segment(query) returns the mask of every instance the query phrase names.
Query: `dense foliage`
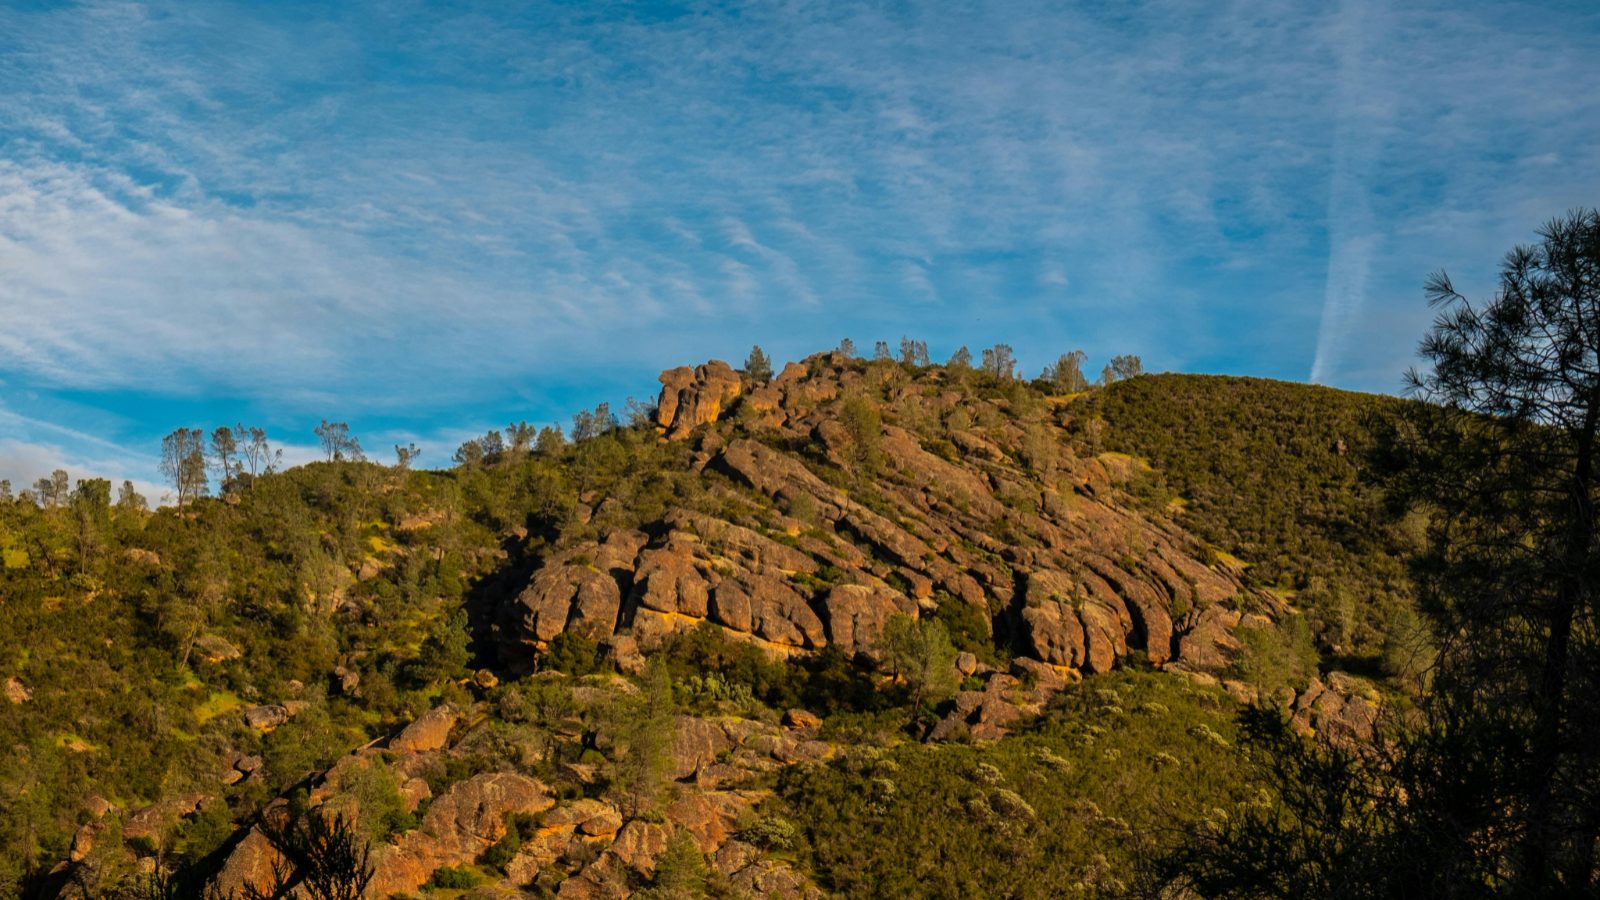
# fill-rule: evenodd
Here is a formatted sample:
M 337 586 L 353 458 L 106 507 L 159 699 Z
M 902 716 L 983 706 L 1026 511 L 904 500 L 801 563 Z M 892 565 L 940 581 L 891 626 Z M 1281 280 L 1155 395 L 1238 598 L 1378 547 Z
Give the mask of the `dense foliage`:
M 887 749 L 864 747 L 824 767 L 797 769 L 784 773 L 772 814 L 796 823 L 805 840 L 794 852 L 813 866 L 823 885 L 845 896 L 1038 898 L 1114 894 L 1130 888 L 1135 863 L 1154 847 L 1169 845 L 1186 824 L 1221 817 L 1246 791 L 1234 746 L 1235 706 L 1223 693 L 1156 673 L 1125 671 L 1092 680 L 1068 692 L 1025 733 L 986 745 L 903 744 Z
M 1132 488 L 1149 502 L 1174 509 L 1183 525 L 1244 565 L 1248 582 L 1284 593 L 1310 614 L 1325 648 L 1339 656 L 1375 658 L 1382 653 L 1385 639 L 1393 630 L 1412 627 L 1413 589 L 1405 563 L 1425 541 L 1426 519 L 1422 514 L 1397 515 L 1385 496 L 1382 467 L 1374 460 L 1381 425 L 1404 401 L 1313 386 L 1239 377 L 1171 375 L 1143 375 L 1088 394 L 1075 405 L 1074 432 L 1086 450 L 1126 453 L 1147 460 L 1152 469 Z
M 265 769 L 200 818 L 189 818 L 175 845 L 183 855 L 204 857 L 232 832 L 230 823 L 348 751 L 466 688 L 483 624 L 468 619 L 473 597 L 489 588 L 488 576 L 519 564 L 507 553 L 536 554 L 545 536 L 576 523 L 580 491 L 603 489 L 637 509 L 658 509 L 683 486 L 663 457 L 676 451 L 644 433 L 622 429 L 573 445 L 551 445 L 545 453 L 521 452 L 444 472 L 414 472 L 362 462 L 316 463 L 279 473 L 234 477 L 226 494 L 148 513 L 134 498 L 113 506 L 103 482 L 85 481 L 70 495 L 6 497 L 0 504 L 0 634 L 0 675 L 28 694 L 0 707 L 0 894 L 62 860 L 75 830 L 99 798 L 124 811 L 214 787 L 230 753 L 261 756 Z M 246 726 L 241 710 L 268 704 L 295 704 L 294 718 L 268 733 Z M 360 686 L 341 691 L 335 669 L 353 673 Z

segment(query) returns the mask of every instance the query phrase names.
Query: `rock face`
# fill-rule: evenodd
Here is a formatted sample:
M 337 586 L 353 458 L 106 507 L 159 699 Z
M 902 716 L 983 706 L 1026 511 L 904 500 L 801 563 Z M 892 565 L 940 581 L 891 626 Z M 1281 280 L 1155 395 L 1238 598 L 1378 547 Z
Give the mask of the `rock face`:
M 800 724 L 786 728 L 756 720 L 683 716 L 676 721 L 670 756 L 671 790 L 651 815 L 632 817 L 611 800 L 574 795 L 572 782 L 562 783 L 561 801 L 545 782 L 513 770 L 480 771 L 440 789 L 415 827 L 372 847 L 373 878 L 365 897 L 417 896 L 442 867 L 478 865 L 486 851 L 505 838 L 510 820 L 523 818 L 522 837 L 499 882 L 482 886 L 470 896 L 628 897 L 651 875 L 676 830 L 681 830 L 732 879 L 767 886 L 780 897 L 821 896 L 804 877 L 733 837 L 769 792 L 756 787 L 784 764 L 829 758 L 836 748 L 811 739 L 803 710 L 790 713 Z M 372 767 L 384 767 L 401 786 L 409 810 L 416 812 L 429 787 L 414 773 L 438 773 L 475 757 L 473 726 L 450 729 L 445 722 L 483 723 L 493 708 L 440 706 L 402 730 L 401 737 L 427 738 L 366 747 L 344 757 L 314 782 L 308 797 L 312 815 L 348 814 L 361 826 L 360 782 L 350 776 Z M 281 859 L 260 830 L 252 828 L 230 851 L 214 884 L 222 896 L 242 896 L 247 886 L 267 888 Z M 582 685 L 602 704 L 633 689 L 625 681 L 611 679 Z M 85 825 L 74 845 L 74 854 L 88 855 L 102 829 Z M 147 811 L 140 821 L 167 822 L 190 806 Z M 288 807 L 284 798 L 271 802 L 264 814 L 270 821 Z M 579 734 L 554 739 L 581 742 Z
M 386 847 L 379 853 L 369 895 L 382 897 L 416 891 L 442 866 L 471 865 L 481 854 L 505 836 L 506 816 L 517 813 L 541 813 L 555 805 L 548 787 L 536 780 L 510 771 L 478 774 L 458 783 L 433 801 L 419 829 L 406 834 L 397 845 Z
M 656 412 L 656 421 L 659 429 L 668 440 L 685 438 L 696 426 L 715 422 L 729 403 L 740 395 L 742 388 L 741 378 L 726 362 L 715 360 L 693 368 L 685 366 L 665 371 L 660 377 L 662 388 Z
M 32 691 L 18 679 L 14 677 L 9 677 L 0 689 L 8 703 L 18 705 L 28 702 L 32 697 Z
M 390 741 L 389 749 L 402 753 L 420 753 L 436 750 L 444 746 L 452 729 L 459 718 L 459 711 L 451 704 L 444 704 L 430 710 L 411 723 Z
M 774 654 L 806 653 L 829 647 L 872 661 L 887 619 L 894 615 L 927 616 L 951 604 L 965 606 L 954 618 L 1010 640 L 1011 649 L 1048 666 L 1081 673 L 1107 672 L 1136 650 L 1154 664 L 1213 671 L 1228 666 L 1240 647 L 1233 637 L 1245 591 L 1235 571 L 1207 566 L 1204 545 L 1159 513 L 1143 511 L 1120 488 L 1138 462 L 1118 457 L 1078 458 L 1055 418 L 1021 419 L 1007 403 L 948 388 L 933 376 L 915 380 L 900 367 L 854 363 L 828 354 L 793 365 L 741 401 L 749 408 L 734 421 L 719 418 L 741 389 L 738 373 L 718 361 L 664 372 L 657 422 L 668 439 L 694 438 L 693 471 L 703 472 L 704 502 L 687 503 L 634 527 L 558 541 L 497 621 L 500 639 L 516 658 L 566 632 L 645 653 L 671 634 L 709 622 Z M 874 398 L 884 424 L 871 434 L 845 412 L 850 397 Z M 1279 601 L 1259 594 L 1250 603 L 1273 614 Z M 626 508 L 600 497 L 588 508 Z

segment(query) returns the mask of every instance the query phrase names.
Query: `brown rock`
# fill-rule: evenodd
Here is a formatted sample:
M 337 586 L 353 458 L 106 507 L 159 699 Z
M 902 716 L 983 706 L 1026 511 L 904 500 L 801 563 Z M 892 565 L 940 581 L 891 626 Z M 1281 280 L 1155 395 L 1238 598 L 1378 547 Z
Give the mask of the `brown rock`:
M 1083 628 L 1074 608 L 1074 601 L 1081 602 L 1076 596 L 1076 587 L 1067 576 L 1058 572 L 1044 571 L 1029 574 L 1026 579 L 1021 614 L 1027 649 L 1034 658 L 1050 664 L 1078 667 L 1086 660 Z
M 10 677 L 4 683 L 2 690 L 7 701 L 15 706 L 28 702 L 32 697 L 32 692 L 17 677 Z
M 332 673 L 334 682 L 340 693 L 349 696 L 357 696 L 360 683 L 360 675 L 358 671 L 341 666 L 336 666 Z
M 631 821 L 618 832 L 615 842 L 608 848 L 607 853 L 631 869 L 645 876 L 653 874 L 656 861 L 665 850 L 668 840 L 668 832 L 663 826 L 636 819 Z
M 723 729 L 713 722 L 690 716 L 679 717 L 672 747 L 672 758 L 670 776 L 675 780 L 683 780 L 691 777 L 702 767 L 716 762 L 718 755 L 729 749 L 732 745 Z
M 695 564 L 695 560 L 685 544 L 671 543 L 666 547 L 641 553 L 630 600 L 631 604 L 661 612 L 700 618 L 706 617 L 708 610 L 708 581 Z
M 187 793 L 164 799 L 157 803 L 137 810 L 129 814 L 123 824 L 123 836 L 126 841 L 141 842 L 157 847 L 166 834 L 182 818 L 192 815 L 200 809 L 206 798 L 202 793 Z
M 760 850 L 751 844 L 736 840 L 727 842 L 715 854 L 713 864 L 717 871 L 724 875 L 730 875 L 756 862 L 761 856 Z
M 807 881 L 788 864 L 775 860 L 765 858 L 736 873 L 732 879 L 733 886 L 756 896 L 778 900 L 810 900 L 824 897 L 821 891 Z
M 446 745 L 450 733 L 461 714 L 453 704 L 445 703 L 428 711 L 408 725 L 389 742 L 389 749 L 401 753 L 422 753 L 441 749 Z
M 687 830 L 703 853 L 712 853 L 729 839 L 742 815 L 748 813 L 752 806 L 751 802 L 738 792 L 723 791 L 685 792 L 674 800 L 665 811 L 667 818 L 676 825 Z
M 274 876 L 274 866 L 282 859 L 259 828 L 253 827 L 229 855 L 212 884 L 217 890 L 217 896 L 229 897 L 244 896 L 247 886 L 263 891 L 272 884 Z
M 124 551 L 124 556 L 130 561 L 146 565 L 159 566 L 161 563 L 161 558 L 159 554 L 155 552 L 139 548 L 129 548 Z
M 212 664 L 216 664 L 240 658 L 242 654 L 240 650 L 224 638 L 214 635 L 203 635 L 194 641 L 193 650 L 201 660 Z
M 833 586 L 820 604 L 826 620 L 828 640 L 847 654 L 862 653 L 874 656 L 886 623 L 893 614 L 900 613 L 915 617 L 919 611 L 916 604 L 899 592 L 883 587 L 850 584 Z
M 798 729 L 811 729 L 820 728 L 823 723 L 821 718 L 811 712 L 801 709 L 790 709 L 784 714 L 783 722 L 785 726 Z
M 517 813 L 540 813 L 555 805 L 549 789 L 542 782 L 516 773 L 497 772 L 476 775 L 454 785 L 432 802 L 419 828 L 406 834 L 398 846 L 380 848 L 370 892 L 374 897 L 418 890 L 440 866 L 471 865 L 483 852 L 504 837 L 506 816 Z
M 819 648 L 827 642 L 822 621 L 786 579 L 767 574 L 752 574 L 722 581 L 715 590 L 711 611 L 713 620 L 733 630 L 751 633 L 775 644 L 810 649 Z
M 619 634 L 611 637 L 606 644 L 607 653 L 620 672 L 631 675 L 637 675 L 643 672 L 647 661 L 640 648 L 638 640 L 631 635 Z
M 1178 639 L 1179 658 L 1189 665 L 1204 670 L 1221 670 L 1228 667 L 1241 649 L 1241 645 L 1231 632 L 1240 620 L 1239 613 L 1214 604 L 1201 610 L 1194 617 L 1194 622 L 1189 631 Z
M 598 641 L 613 632 L 621 609 L 621 594 L 616 580 L 612 575 L 581 563 L 557 560 L 548 564 L 535 573 L 528 586 L 517 596 L 516 605 L 521 612 L 519 625 L 524 636 L 545 643 L 568 630 Z M 581 551 L 562 555 L 570 559 L 582 559 Z M 587 549 L 599 553 L 598 545 L 589 544 Z
M 675 528 L 690 531 L 702 538 L 708 546 L 715 547 L 718 553 L 740 564 L 751 571 L 776 570 L 786 573 L 801 571 L 809 573 L 817 571 L 818 564 L 811 556 L 792 547 L 786 546 L 753 530 L 713 517 L 677 508 L 666 516 L 665 522 Z
M 284 705 L 272 704 L 253 707 L 246 709 L 243 714 L 246 723 L 251 727 L 264 732 L 269 732 L 291 720 L 291 711 Z
M 739 396 L 742 390 L 742 379 L 725 361 L 713 360 L 696 368 L 680 367 L 663 372 L 659 378 L 663 386 L 657 405 L 656 419 L 659 430 L 671 441 L 687 436 L 697 426 L 716 421 L 728 403 Z
M 95 821 L 86 824 L 77 829 L 73 836 L 68 855 L 69 861 L 75 863 L 82 862 L 93 850 L 100 834 L 107 826 L 105 822 Z

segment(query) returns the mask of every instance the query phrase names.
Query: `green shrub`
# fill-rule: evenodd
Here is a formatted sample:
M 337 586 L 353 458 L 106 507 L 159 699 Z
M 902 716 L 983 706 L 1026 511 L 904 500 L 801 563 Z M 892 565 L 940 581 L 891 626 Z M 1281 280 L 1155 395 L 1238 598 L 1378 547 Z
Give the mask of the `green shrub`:
M 434 871 L 429 883 L 433 887 L 444 889 L 468 889 L 476 887 L 483 883 L 482 877 L 470 868 L 465 866 L 445 866 Z

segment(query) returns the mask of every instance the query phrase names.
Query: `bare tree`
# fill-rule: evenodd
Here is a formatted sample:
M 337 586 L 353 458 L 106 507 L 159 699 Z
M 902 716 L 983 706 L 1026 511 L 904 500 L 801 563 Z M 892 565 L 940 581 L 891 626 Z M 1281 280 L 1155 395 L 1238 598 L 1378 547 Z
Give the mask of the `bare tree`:
M 394 447 L 397 459 L 396 466 L 402 470 L 409 470 L 416 458 L 420 456 L 421 450 L 413 443 L 403 446 L 398 444 Z
M 349 425 L 344 422 L 330 422 L 324 419 L 314 430 L 325 453 L 327 461 L 361 461 L 365 458 L 358 439 L 351 435 Z
M 248 464 L 252 482 L 260 475 L 272 472 L 281 461 L 282 450 L 274 451 L 270 446 L 265 430 L 258 427 L 247 428 L 239 423 L 234 432 L 237 440 L 242 441 L 240 448 L 244 464 Z
M 205 493 L 208 486 L 204 431 L 198 428 L 180 428 L 163 438 L 160 470 L 176 490 L 177 504 L 180 510 L 189 502 Z
M 984 373 L 996 379 L 1008 380 L 1014 377 L 1015 361 L 1012 348 L 1006 344 L 998 344 L 990 348 L 983 350 L 981 368 Z

